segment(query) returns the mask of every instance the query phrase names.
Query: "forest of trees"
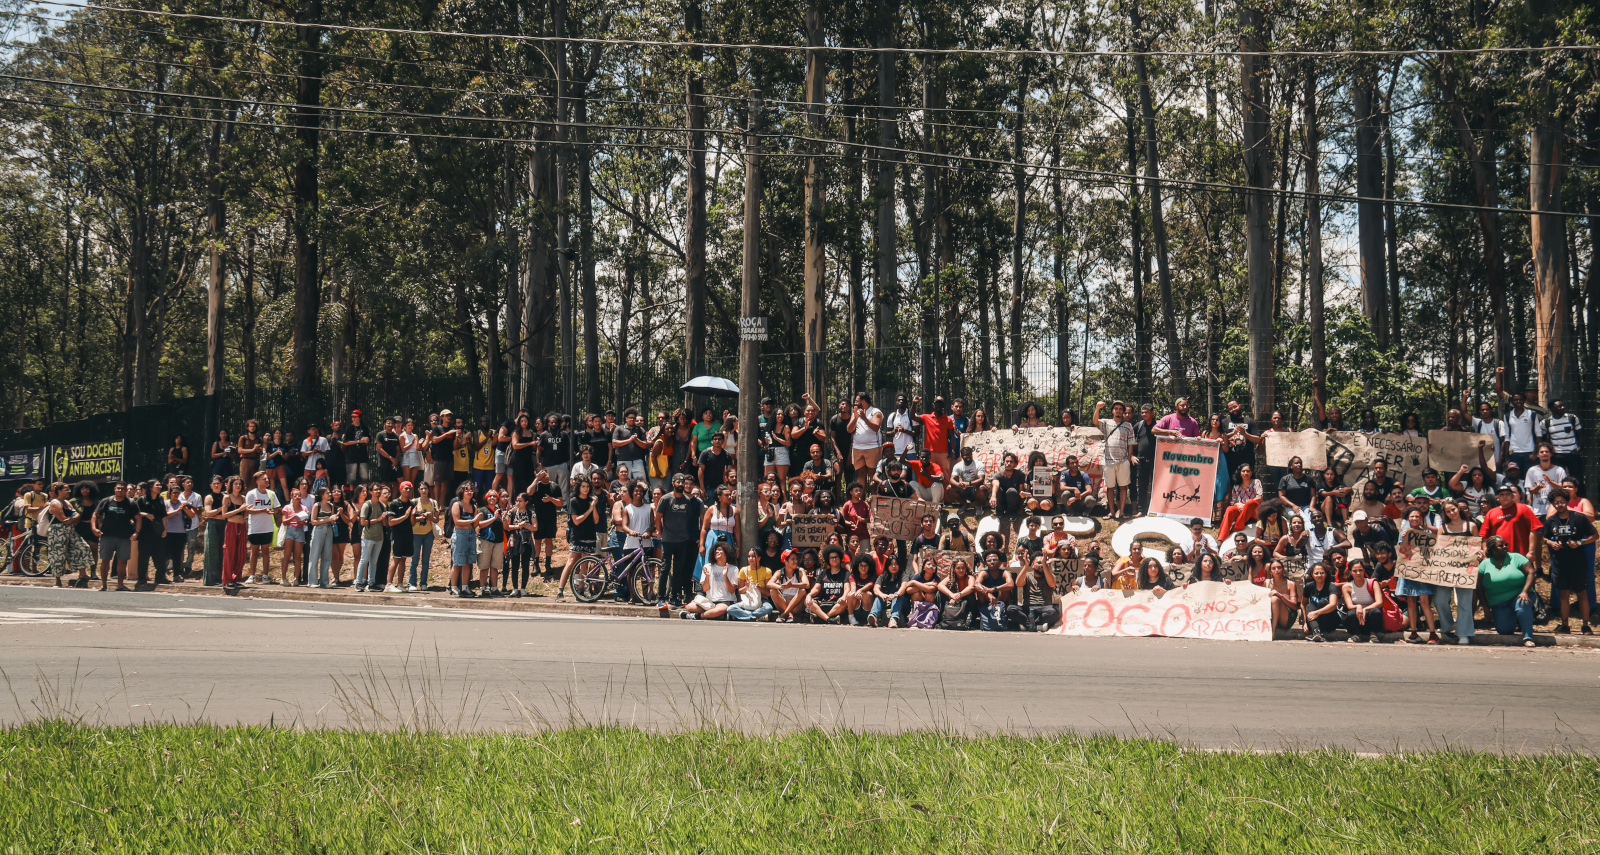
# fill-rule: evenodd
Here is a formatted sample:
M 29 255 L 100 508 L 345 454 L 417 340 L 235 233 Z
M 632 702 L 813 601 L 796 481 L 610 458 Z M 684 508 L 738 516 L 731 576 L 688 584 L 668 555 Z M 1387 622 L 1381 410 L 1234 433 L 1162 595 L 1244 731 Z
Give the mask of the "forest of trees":
M 1287 0 L 1237 6 L 1214 0 L 1095 0 L 1089 3 L 771 0 L 207 0 L 158 6 L 6 3 L 0 244 L 0 426 L 34 425 L 184 396 L 387 381 L 465 383 L 479 412 L 562 407 L 565 351 L 572 353 L 574 407 L 587 411 L 660 399 L 687 375 L 733 372 L 744 243 L 744 146 L 761 149 L 760 307 L 770 317 L 762 379 L 785 395 L 905 388 L 999 401 L 1193 397 L 1200 413 L 1236 396 L 1258 411 L 1304 407 L 1318 381 L 1340 403 L 1432 411 L 1491 388 L 1495 369 L 1593 412 L 1600 302 L 1593 261 L 1600 238 L 1600 13 L 1581 0 Z

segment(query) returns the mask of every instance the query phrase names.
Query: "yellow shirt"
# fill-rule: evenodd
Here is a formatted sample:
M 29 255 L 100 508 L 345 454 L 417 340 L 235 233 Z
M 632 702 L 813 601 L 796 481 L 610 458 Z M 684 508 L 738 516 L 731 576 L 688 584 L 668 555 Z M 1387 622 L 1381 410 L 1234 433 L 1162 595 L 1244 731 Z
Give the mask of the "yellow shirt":
M 436 512 L 440 506 L 430 498 L 420 497 L 412 501 L 417 513 L 413 514 L 412 533 L 418 535 L 428 534 L 434 532 L 433 523 L 424 519 L 423 514 L 430 512 Z
M 23 495 L 22 499 L 26 517 L 31 523 L 36 523 L 42 509 L 50 502 L 47 494 L 29 490 Z
M 470 444 L 471 432 L 465 432 L 458 435 L 453 447 L 453 471 L 460 472 L 468 472 L 470 468 L 471 453 Z
M 483 471 L 492 471 L 494 467 L 494 435 L 487 431 L 479 430 L 475 436 L 475 443 L 477 450 L 473 459 L 473 468 Z
M 771 569 L 762 565 L 758 565 L 753 568 L 748 566 L 742 567 L 738 576 L 738 580 L 752 585 L 759 590 L 764 590 L 773 574 Z

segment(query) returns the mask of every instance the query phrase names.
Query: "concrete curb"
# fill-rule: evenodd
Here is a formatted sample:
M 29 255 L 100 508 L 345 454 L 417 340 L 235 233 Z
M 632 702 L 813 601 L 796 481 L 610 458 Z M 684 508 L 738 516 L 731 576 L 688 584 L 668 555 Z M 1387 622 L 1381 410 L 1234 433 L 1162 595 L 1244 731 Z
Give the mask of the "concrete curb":
M 468 599 L 453 598 L 442 592 L 406 594 L 358 593 L 348 588 L 321 590 L 302 587 L 251 586 L 232 592 L 195 583 L 160 585 L 149 584 L 134 586 L 136 592 L 176 595 L 230 597 L 264 600 L 335 603 L 346 605 L 420 607 L 508 612 L 525 612 L 585 616 L 658 618 L 657 609 L 633 604 L 558 602 L 549 597 Z M 1600 650 L 1600 635 L 1584 636 L 1575 632 L 1570 635 L 1535 633 L 1536 646 Z M 1475 635 L 1471 646 L 1521 648 L 1520 636 L 1480 632 Z M 0 576 L 0 584 L 29 587 L 51 587 L 55 581 L 50 577 L 11 576 Z M 1281 633 L 1276 640 L 1309 643 L 1300 629 Z M 1401 641 L 1403 633 L 1375 632 L 1382 644 L 1395 644 Z M 1345 633 L 1338 631 L 1329 635 L 1328 644 L 1345 645 Z M 1447 648 L 1456 646 L 1442 642 L 1437 645 L 1413 645 Z
M 129 586 L 137 592 L 176 595 L 230 597 L 264 600 L 335 603 L 348 605 L 422 607 L 509 612 L 530 612 L 571 615 L 655 618 L 659 613 L 653 608 L 604 602 L 587 604 L 570 601 L 557 602 L 548 597 L 511 598 L 454 598 L 443 592 L 414 593 L 410 594 L 360 593 L 348 588 L 320 590 L 303 587 L 250 586 L 234 591 L 187 582 L 161 585 L 148 584 Z M 0 576 L 0 585 L 52 588 L 54 580 L 50 577 Z

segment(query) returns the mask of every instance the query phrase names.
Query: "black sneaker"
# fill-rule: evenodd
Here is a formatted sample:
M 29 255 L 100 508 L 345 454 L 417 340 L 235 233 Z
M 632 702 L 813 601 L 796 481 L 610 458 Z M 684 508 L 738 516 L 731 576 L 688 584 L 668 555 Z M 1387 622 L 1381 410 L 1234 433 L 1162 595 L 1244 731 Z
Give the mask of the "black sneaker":
M 1592 635 L 1593 631 L 1589 623 L 1585 623 L 1581 625 L 1581 633 L 1584 635 Z
M 1567 623 L 1562 623 L 1554 628 L 1553 632 L 1557 634 L 1570 634 L 1570 628 Z

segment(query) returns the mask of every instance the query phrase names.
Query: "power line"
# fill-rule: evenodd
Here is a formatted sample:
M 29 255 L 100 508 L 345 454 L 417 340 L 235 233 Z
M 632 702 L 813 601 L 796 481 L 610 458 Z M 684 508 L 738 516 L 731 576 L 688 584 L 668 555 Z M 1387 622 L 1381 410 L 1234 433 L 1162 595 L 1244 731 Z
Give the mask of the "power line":
M 1264 57 L 1285 56 L 1318 58 L 1343 57 L 1388 57 L 1600 51 L 1600 45 L 1562 45 L 1486 48 L 1381 49 L 1365 50 L 1319 51 L 1292 50 L 1286 51 L 1063 51 L 1005 48 L 889 48 L 830 45 L 818 46 L 657 40 L 538 36 L 441 30 L 430 30 L 284 21 L 175 12 L 48 0 L 48 5 L 179 18 L 347 32 L 367 32 L 394 35 L 438 36 L 533 43 L 586 44 L 617 46 L 746 50 L 767 50 L 804 53 L 813 50 L 835 53 L 972 56 L 1005 56 L 1131 58 L 1136 56 L 1155 57 Z
M 912 161 L 925 168 L 952 169 L 948 161 L 993 167 L 982 171 L 1003 176 L 1018 167 L 1032 173 L 1031 179 L 1043 174 L 1058 174 L 1100 185 L 1119 188 L 1133 182 L 1144 182 L 1142 175 L 1047 164 L 1036 164 L 953 153 L 935 154 L 918 150 L 793 135 L 759 134 L 764 139 L 787 139 L 870 151 L 927 156 L 930 163 L 914 157 Z M 1591 216 L 1583 212 L 1556 212 L 1381 197 L 1350 196 L 1327 193 L 1312 194 L 1287 188 L 1257 188 L 1220 182 L 1164 177 L 1157 180 L 1164 186 L 1202 192 L 1255 193 L 1335 204 L 1373 203 L 1409 207 L 1469 212 L 1487 211 L 1498 214 L 1540 215 L 1577 219 Z M 0 97 L 0 102 L 126 115 L 149 120 L 155 118 L 210 123 L 222 120 L 211 117 L 131 111 L 98 106 Z M 526 138 L 465 136 L 446 134 L 322 126 L 321 131 L 382 136 L 481 142 L 508 142 L 526 145 L 535 142 Z M 664 151 L 686 151 L 685 146 L 604 141 L 591 141 L 584 145 L 599 151 L 603 147 Z M 844 159 L 847 154 L 769 151 L 763 156 L 774 157 Z M 265 122 L 232 121 L 232 125 L 297 130 L 299 126 Z M 623 130 L 681 133 L 682 129 L 618 126 Z M 592 124 L 584 126 L 604 129 L 611 126 Z M 703 149 L 709 153 L 721 149 Z

